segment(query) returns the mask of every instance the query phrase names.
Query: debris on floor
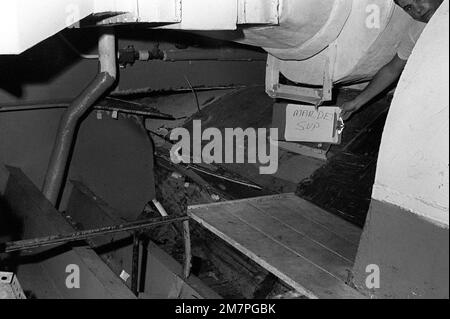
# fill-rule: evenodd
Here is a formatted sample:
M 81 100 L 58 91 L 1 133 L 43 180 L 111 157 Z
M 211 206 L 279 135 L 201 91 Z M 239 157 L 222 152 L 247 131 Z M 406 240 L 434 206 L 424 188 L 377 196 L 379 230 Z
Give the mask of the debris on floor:
M 360 226 L 364 223 L 368 201 L 366 196 L 370 189 L 364 186 L 373 185 L 374 171 L 378 150 L 374 145 L 379 144 L 387 110 L 390 102 L 390 97 L 384 98 L 355 115 L 355 120 L 348 124 L 341 144 L 328 147 L 329 159 L 325 161 L 283 150 L 279 154 L 279 171 L 273 176 L 259 175 L 256 165 L 247 163 L 241 164 L 217 164 L 197 167 L 186 165 L 174 165 L 170 160 L 168 152 L 171 145 L 167 138 L 175 124 L 189 128 L 194 119 L 203 119 L 202 128 L 216 127 L 222 130 L 226 128 L 270 127 L 271 121 L 273 100 L 267 97 L 263 87 L 250 87 L 227 92 L 216 98 L 200 95 L 200 100 L 211 101 L 198 113 L 193 98 L 178 96 L 178 103 L 189 103 L 183 114 L 174 114 L 185 117 L 176 123 L 147 121 L 147 128 L 154 133 L 163 126 L 167 130 L 165 134 L 151 134 L 156 146 L 156 174 L 157 196 L 169 214 L 178 215 L 185 214 L 188 206 L 281 193 L 294 192 L 331 212 Z M 221 295 L 227 298 L 303 298 L 275 277 L 235 250 L 192 222 L 193 273 Z M 163 226 L 151 232 L 151 238 L 181 263 L 184 252 L 181 231 L 168 226 Z M 163 98 L 158 98 L 158 107 L 161 112 L 172 114 L 164 106 L 172 107 L 173 97 L 169 97 L 166 103 Z M 344 90 L 339 95 L 339 103 L 352 98 L 357 93 L 351 90 Z M 351 184 L 340 184 L 339 172 L 353 176 Z M 235 181 L 246 181 L 250 185 L 260 185 L 261 189 L 251 188 Z M 365 143 L 373 150 L 369 155 L 363 152 Z M 343 207 L 338 204 L 350 199 L 354 199 Z M 329 201 L 325 203 L 319 198 L 325 194 Z M 354 189 L 364 189 L 366 192 L 355 192 Z

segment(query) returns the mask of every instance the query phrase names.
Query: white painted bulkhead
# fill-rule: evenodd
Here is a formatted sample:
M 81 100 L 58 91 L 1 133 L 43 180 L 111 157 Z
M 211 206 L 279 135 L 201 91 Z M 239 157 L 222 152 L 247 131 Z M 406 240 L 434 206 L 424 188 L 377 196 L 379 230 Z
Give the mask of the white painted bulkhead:
M 373 194 L 374 199 L 399 206 L 413 213 L 431 220 L 447 228 L 449 224 L 449 89 L 448 85 L 449 77 L 449 4 L 446 0 L 429 23 L 416 46 L 398 85 L 391 107 L 384 133 L 379 157 L 377 174 Z

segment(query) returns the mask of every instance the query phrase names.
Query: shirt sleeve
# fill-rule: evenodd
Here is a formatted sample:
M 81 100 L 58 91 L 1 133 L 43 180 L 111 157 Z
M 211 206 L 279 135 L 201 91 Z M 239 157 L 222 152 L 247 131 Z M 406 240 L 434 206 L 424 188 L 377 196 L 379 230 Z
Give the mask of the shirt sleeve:
M 425 23 L 414 23 L 409 29 L 408 31 L 403 37 L 400 43 L 399 50 L 398 48 L 397 54 L 401 60 L 408 60 L 416 44 L 426 25 Z

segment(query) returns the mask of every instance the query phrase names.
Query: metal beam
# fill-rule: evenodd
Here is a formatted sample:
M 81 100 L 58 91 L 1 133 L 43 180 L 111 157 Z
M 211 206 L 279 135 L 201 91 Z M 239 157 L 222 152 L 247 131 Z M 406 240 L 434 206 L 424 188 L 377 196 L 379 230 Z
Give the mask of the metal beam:
M 27 250 L 49 246 L 85 240 L 97 237 L 123 232 L 135 231 L 177 222 L 184 222 L 190 219 L 188 216 L 183 216 L 179 217 L 169 217 L 155 218 L 134 222 L 117 225 L 108 226 L 95 229 L 73 232 L 69 234 L 60 234 L 31 239 L 17 241 L 0 244 L 0 253 L 10 253 L 10 252 Z

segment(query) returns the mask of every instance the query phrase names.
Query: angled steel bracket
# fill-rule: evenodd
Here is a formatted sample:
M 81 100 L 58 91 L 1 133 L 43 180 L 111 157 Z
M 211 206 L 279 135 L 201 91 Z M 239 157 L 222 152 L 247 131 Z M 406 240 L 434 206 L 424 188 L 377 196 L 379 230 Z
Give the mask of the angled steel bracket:
M 268 58 L 266 74 L 266 91 L 270 97 L 302 102 L 315 105 L 317 107 L 323 104 L 324 102 L 332 100 L 333 81 L 335 64 L 337 52 L 337 42 L 333 42 L 329 47 L 328 56 L 323 71 L 323 83 L 322 88 L 310 88 L 299 86 L 280 84 L 280 71 L 283 61 L 269 54 Z

